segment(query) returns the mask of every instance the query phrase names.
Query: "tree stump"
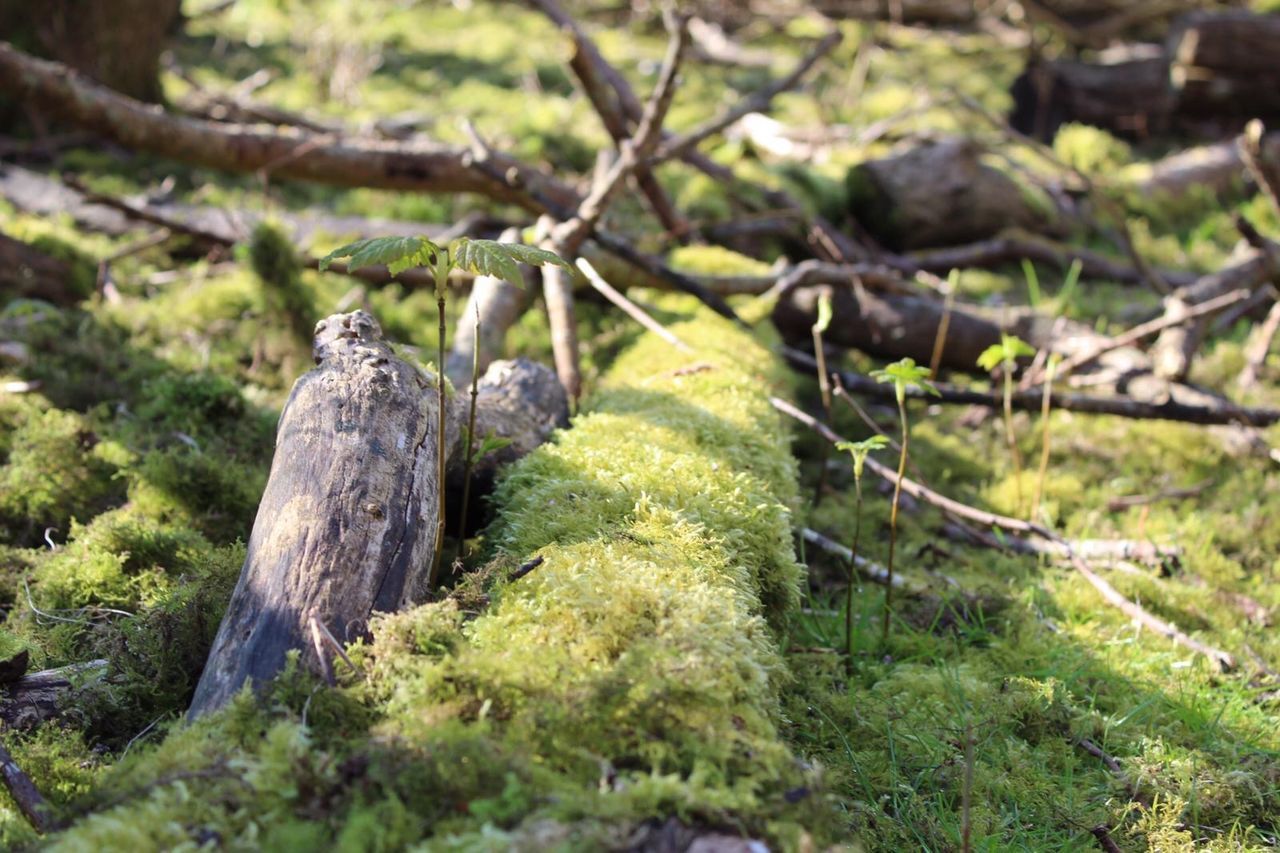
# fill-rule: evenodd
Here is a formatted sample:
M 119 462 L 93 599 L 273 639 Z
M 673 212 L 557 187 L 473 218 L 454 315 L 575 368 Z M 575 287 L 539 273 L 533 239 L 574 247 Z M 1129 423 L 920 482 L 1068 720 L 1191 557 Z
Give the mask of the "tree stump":
M 394 611 L 425 599 L 434 550 L 440 484 L 435 480 L 438 419 L 436 379 L 395 355 L 372 316 L 359 311 L 330 317 L 317 325 L 314 351 L 317 367 L 299 379 L 281 416 L 271 472 L 249 542 L 246 561 L 188 712 L 193 719 L 222 706 L 246 683 L 261 684 L 281 671 L 288 651 L 299 650 L 305 666 L 324 672 L 329 665 L 325 642 L 346 644 L 364 635 L 373 611 Z M 478 423 L 526 451 L 567 420 L 567 403 L 551 370 L 528 362 L 496 363 L 479 399 Z M 457 459 L 468 396 L 454 393 L 447 405 L 446 456 Z M 526 403 L 514 406 L 500 387 L 508 387 Z

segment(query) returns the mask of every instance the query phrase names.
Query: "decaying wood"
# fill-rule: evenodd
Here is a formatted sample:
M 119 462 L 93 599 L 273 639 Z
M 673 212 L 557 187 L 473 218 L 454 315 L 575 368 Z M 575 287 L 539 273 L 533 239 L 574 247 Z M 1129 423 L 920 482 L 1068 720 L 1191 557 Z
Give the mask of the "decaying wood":
M 491 276 L 476 276 L 452 338 L 452 347 L 446 361 L 446 375 L 455 386 L 460 388 L 469 384 L 474 365 L 482 375 L 504 350 L 507 333 L 531 303 L 534 271 L 522 264 L 522 281 L 513 283 Z M 502 242 L 518 242 L 520 237 L 519 229 L 510 229 L 499 236 Z
M 1149 173 L 1135 185 L 1135 189 L 1143 195 L 1167 200 L 1179 198 L 1194 192 L 1202 192 L 1215 195 L 1227 192 L 1234 185 L 1244 184 L 1246 176 L 1245 165 L 1236 141 L 1227 141 L 1180 151 L 1154 163 Z M 1280 135 L 1268 134 L 1259 142 L 1258 159 L 1268 170 L 1275 170 L 1280 162 Z
M 1164 52 L 1156 48 L 1153 55 L 1124 54 L 1109 57 L 1110 61 L 1088 62 L 1073 60 L 1033 61 L 1012 86 L 1015 107 L 1009 122 L 1016 130 L 1039 139 L 1050 139 L 1061 125 L 1071 122 L 1090 124 L 1129 138 L 1144 138 L 1170 129 L 1176 107 L 1176 99 L 1168 83 L 1168 62 Z
M 279 672 L 289 650 L 300 650 L 304 665 L 323 672 L 323 645 L 313 644 L 313 619 L 342 644 L 364 635 L 371 612 L 396 610 L 425 598 L 437 527 L 438 492 L 435 379 L 395 355 L 372 316 L 360 311 L 326 318 L 317 325 L 314 354 L 318 366 L 298 380 L 281 417 L 271 472 L 248 546 L 246 561 L 188 713 L 193 719 L 221 706 L 246 683 L 261 683 Z M 524 451 L 546 433 L 541 424 L 563 414 L 563 399 L 543 418 L 532 419 L 528 409 L 512 406 L 498 379 L 480 398 L 482 428 L 517 441 L 511 445 Z M 465 402 L 460 398 L 447 414 L 446 456 L 456 449 Z M 530 405 L 553 405 L 551 393 Z
M 1010 177 L 982 162 L 983 148 L 973 140 L 953 138 L 934 143 L 913 145 L 886 158 L 864 162 L 850 170 L 846 180 L 851 209 L 879 241 L 894 251 L 966 243 L 991 237 L 1009 228 L 1044 228 L 1047 218 L 1030 204 L 1024 191 Z
M 66 261 L 52 256 L 25 242 L 0 234 L 0 291 L 10 296 L 38 299 L 62 306 L 72 305 L 89 294 L 76 291 L 72 265 Z
M 1012 87 L 1016 108 L 1011 122 L 1020 130 L 1046 140 L 1067 121 L 1091 124 L 1134 139 L 1174 130 L 1215 134 L 1237 131 L 1250 118 L 1280 116 L 1280 75 L 1271 59 L 1280 48 L 1280 21 L 1274 16 L 1241 10 L 1197 11 L 1179 18 L 1172 27 L 1166 46 L 1149 45 L 1102 52 L 1097 62 L 1033 59 Z
M 4 745 L 0 743 L 0 779 L 22 813 L 39 833 L 45 833 L 54 827 L 48 803 L 30 778 L 15 761 L 12 755 Z
M 1179 19 L 1169 39 L 1169 77 L 1179 113 L 1189 117 L 1208 116 L 1238 126 L 1249 119 L 1280 115 L 1280 72 L 1274 60 L 1280 49 L 1280 17 L 1241 10 L 1196 12 Z
M 0 41 L 0 87 L 12 98 L 35 105 L 62 119 L 94 131 L 129 148 L 227 171 L 252 173 L 269 167 L 274 176 L 345 186 L 368 187 L 439 193 L 474 193 L 520 206 L 535 213 L 546 211 L 535 199 L 540 197 L 569 208 L 577 204 L 577 194 L 564 183 L 498 152 L 493 153 L 495 169 L 515 176 L 512 181 L 494 181 L 487 172 L 473 167 L 470 149 L 419 140 L 411 142 L 359 139 L 280 128 L 226 124 L 181 117 L 131 99 L 92 81 L 58 63 L 38 60 Z M 518 188 L 536 189 L 536 195 Z
M 1160 333 L 1150 350 L 1153 368 L 1156 375 L 1166 379 L 1181 380 L 1190 369 L 1192 357 L 1204 339 L 1208 326 L 1208 317 L 1189 317 L 1193 306 L 1219 299 L 1236 290 L 1252 291 L 1260 287 L 1276 274 L 1271 258 L 1265 252 L 1253 250 L 1222 270 L 1202 277 L 1194 283 L 1175 292 L 1164 300 L 1164 316 L 1171 325 Z
M 55 718 L 74 701 L 78 687 L 105 675 L 108 665 L 107 660 L 95 660 L 90 662 L 26 674 L 17 680 L 0 686 L 0 720 L 9 729 L 29 729 L 46 720 Z

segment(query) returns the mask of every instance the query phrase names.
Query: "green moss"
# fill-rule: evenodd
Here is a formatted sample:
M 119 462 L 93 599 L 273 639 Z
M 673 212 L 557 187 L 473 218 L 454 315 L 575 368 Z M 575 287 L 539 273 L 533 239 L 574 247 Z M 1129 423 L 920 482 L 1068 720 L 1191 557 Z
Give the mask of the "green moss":
M 259 279 L 265 292 L 267 312 L 289 328 L 304 344 L 309 345 L 318 316 L 309 294 L 302 283 L 301 267 L 292 242 L 278 226 L 265 222 L 255 228 L 248 245 L 248 256 L 251 267 Z

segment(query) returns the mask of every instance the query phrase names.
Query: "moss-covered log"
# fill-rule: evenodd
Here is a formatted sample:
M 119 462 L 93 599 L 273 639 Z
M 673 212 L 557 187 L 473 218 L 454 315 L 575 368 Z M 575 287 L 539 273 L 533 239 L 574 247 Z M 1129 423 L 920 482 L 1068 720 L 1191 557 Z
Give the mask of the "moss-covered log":
M 775 633 L 797 604 L 800 571 L 792 552 L 789 509 L 798 492 L 786 431 L 767 399 L 785 374 L 767 350 L 738 329 L 683 300 L 661 303 L 670 328 L 697 351 L 685 355 L 650 335 L 619 359 L 572 428 L 510 468 L 497 493 L 501 517 L 488 536 L 497 558 L 455 597 L 373 620 L 373 641 L 350 649 L 360 675 L 341 669 L 342 686 L 328 690 L 292 667 L 256 696 L 242 692 L 229 707 L 174 733 L 107 777 L 91 800 L 99 803 L 57 840 L 71 849 L 168 847 L 212 842 L 221 847 L 399 849 L 427 839 L 438 849 L 635 849 L 691 834 L 671 827 L 731 827 L 734 835 L 769 839 L 785 849 L 833 839 L 834 828 L 814 772 L 797 761 L 780 736 L 779 690 L 786 677 Z M 511 570 L 537 554 L 543 563 L 517 580 Z M 188 795 L 189 779 L 199 779 L 200 797 Z
M 394 354 L 371 315 L 359 312 L 327 318 L 316 326 L 315 369 L 299 380 L 281 417 L 272 469 L 249 542 L 246 562 L 188 712 L 192 719 L 225 705 L 245 683 L 261 684 L 280 672 L 290 651 L 300 651 L 305 665 L 323 671 L 334 651 L 323 642 L 347 643 L 365 635 L 371 613 L 397 611 L 425 599 L 435 545 L 441 483 L 435 478 L 438 425 L 435 380 Z M 531 366 L 500 372 L 501 382 L 487 382 L 477 427 L 512 440 L 507 453 L 527 452 L 547 437 L 565 404 Z M 456 396 L 447 416 L 446 454 L 453 457 L 466 416 L 465 402 Z

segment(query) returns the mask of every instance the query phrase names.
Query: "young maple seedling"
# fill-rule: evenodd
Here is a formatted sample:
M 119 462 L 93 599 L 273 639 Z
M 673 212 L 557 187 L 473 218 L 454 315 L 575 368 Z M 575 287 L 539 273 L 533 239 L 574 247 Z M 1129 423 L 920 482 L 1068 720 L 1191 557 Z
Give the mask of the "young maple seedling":
M 438 338 L 437 381 L 438 396 L 437 459 L 438 513 L 433 560 L 428 577 L 428 589 L 433 589 L 437 578 L 444 536 L 446 397 L 443 367 L 445 362 L 447 281 L 452 270 L 462 270 L 503 279 L 520 287 L 524 282 L 519 269 L 520 262 L 536 266 L 554 264 L 569 267 L 568 263 L 554 253 L 522 244 L 465 238 L 441 246 L 424 237 L 384 237 L 357 241 L 338 248 L 320 260 L 319 269 L 324 271 L 333 261 L 346 258 L 349 271 L 385 264 L 392 276 L 418 266 L 433 272 L 438 316 Z M 466 477 L 469 481 L 473 453 L 471 432 L 474 428 L 479 364 L 473 359 L 472 393 L 466 440 Z
M 1022 466 L 1013 424 L 1012 403 L 1013 379 L 1018 357 L 1035 355 L 1035 351 L 1030 345 L 1015 336 L 1002 334 L 1000 343 L 989 346 L 979 357 L 977 361 L 978 366 L 993 374 L 998 369 L 1003 373 L 1003 407 L 1006 436 L 1014 468 L 1016 504 L 1016 514 L 1021 512 L 1023 499 L 1021 482 Z
M 881 435 L 875 435 L 858 442 L 841 441 L 836 444 L 836 449 L 848 452 L 851 456 L 855 481 L 855 526 L 848 569 L 849 573 L 846 597 L 845 647 L 848 667 L 852 667 L 853 641 L 853 593 L 860 538 L 862 502 L 861 480 L 866 460 L 870 453 L 888 446 L 888 439 Z
M 833 415 L 830 376 L 827 369 L 822 336 L 830 325 L 833 315 L 830 291 L 825 289 L 819 294 L 816 321 L 812 327 L 812 333 L 821 399 L 827 423 L 834 423 Z M 820 502 L 826 484 L 827 474 L 827 456 L 825 446 L 820 453 L 820 461 L 819 475 L 812 504 L 815 509 Z
M 928 380 L 931 374 L 929 368 L 917 365 L 913 358 L 906 357 L 881 369 L 871 373 L 880 383 L 893 383 L 899 412 L 902 437 L 899 462 L 891 506 L 890 527 L 890 543 L 886 568 L 887 580 L 882 632 L 882 644 L 887 646 L 891 614 L 898 513 L 902 483 L 905 473 L 909 444 L 909 426 L 905 402 L 908 389 L 915 388 L 940 396 L 936 388 Z

